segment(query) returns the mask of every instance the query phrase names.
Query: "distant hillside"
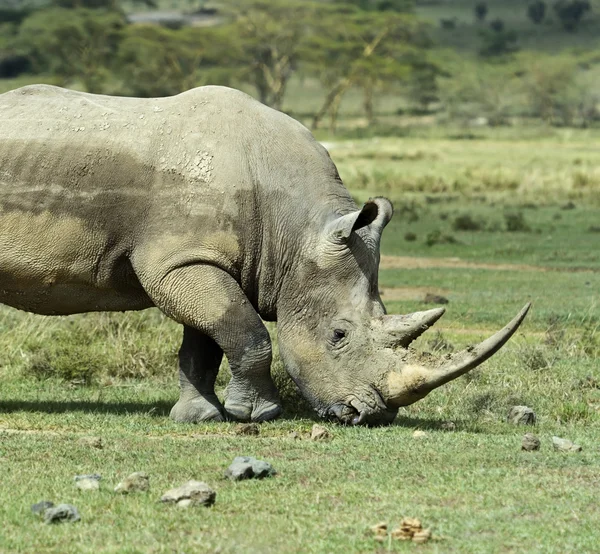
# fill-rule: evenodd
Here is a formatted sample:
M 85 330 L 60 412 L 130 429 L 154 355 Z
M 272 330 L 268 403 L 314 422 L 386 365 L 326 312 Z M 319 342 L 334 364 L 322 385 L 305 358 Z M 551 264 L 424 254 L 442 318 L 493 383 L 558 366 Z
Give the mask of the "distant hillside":
M 527 0 L 487 0 L 488 12 L 483 22 L 476 21 L 474 7 L 480 0 L 417 0 L 416 12 L 421 18 L 430 22 L 433 27 L 431 33 L 438 46 L 476 53 L 481 45 L 480 31 L 488 27 L 491 21 L 501 18 L 507 30 L 514 30 L 518 35 L 518 46 L 522 49 L 538 50 L 553 53 L 570 49 L 600 49 L 600 0 L 591 0 L 592 10 L 585 15 L 576 31 L 570 33 L 563 28 L 553 8 L 555 0 L 547 0 L 545 20 L 537 26 L 527 17 L 527 7 L 531 2 Z M 450 21 L 454 20 L 455 28 L 451 29 L 442 28 L 442 20 Z

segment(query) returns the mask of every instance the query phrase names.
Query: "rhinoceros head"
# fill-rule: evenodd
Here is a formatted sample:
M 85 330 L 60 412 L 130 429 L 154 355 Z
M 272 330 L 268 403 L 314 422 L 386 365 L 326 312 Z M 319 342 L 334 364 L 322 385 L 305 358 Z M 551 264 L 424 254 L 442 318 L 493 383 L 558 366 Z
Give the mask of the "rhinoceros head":
M 392 205 L 387 199 L 378 198 L 368 201 L 361 210 L 332 218 L 326 225 L 318 240 L 302 253 L 294 279 L 294 291 L 287 293 L 278 314 L 279 344 L 281 357 L 287 370 L 302 392 L 320 415 L 345 423 L 383 424 L 393 420 L 399 408 L 424 398 L 433 389 L 458 377 L 480 364 L 496 352 L 513 334 L 527 313 L 529 304 L 503 329 L 480 344 L 440 361 L 433 361 L 432 356 L 420 357 L 408 349 L 409 344 L 438 320 L 445 311 L 441 308 L 405 315 L 387 315 L 378 290 L 379 245 L 382 231 L 392 216 Z

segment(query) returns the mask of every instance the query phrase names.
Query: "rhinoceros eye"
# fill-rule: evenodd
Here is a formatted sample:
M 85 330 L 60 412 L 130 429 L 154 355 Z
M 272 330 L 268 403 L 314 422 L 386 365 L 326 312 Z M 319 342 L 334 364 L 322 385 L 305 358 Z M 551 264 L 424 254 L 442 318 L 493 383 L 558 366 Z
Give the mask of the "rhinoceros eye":
M 344 330 L 338 329 L 333 330 L 332 342 L 335 344 L 339 343 L 346 336 L 346 332 Z

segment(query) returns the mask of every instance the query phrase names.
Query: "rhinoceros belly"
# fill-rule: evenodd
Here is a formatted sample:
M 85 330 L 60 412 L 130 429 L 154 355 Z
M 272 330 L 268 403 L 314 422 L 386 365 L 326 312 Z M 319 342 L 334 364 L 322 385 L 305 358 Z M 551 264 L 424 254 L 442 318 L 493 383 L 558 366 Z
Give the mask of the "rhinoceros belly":
M 110 246 L 111 240 L 99 230 L 94 230 L 81 220 L 64 216 L 60 217 L 47 212 L 34 214 L 17 211 L 1 211 L 0 216 L 0 302 L 27 311 L 46 315 L 68 314 L 92 311 L 131 310 L 148 308 L 153 304 L 141 287 L 134 274 L 127 257 Z

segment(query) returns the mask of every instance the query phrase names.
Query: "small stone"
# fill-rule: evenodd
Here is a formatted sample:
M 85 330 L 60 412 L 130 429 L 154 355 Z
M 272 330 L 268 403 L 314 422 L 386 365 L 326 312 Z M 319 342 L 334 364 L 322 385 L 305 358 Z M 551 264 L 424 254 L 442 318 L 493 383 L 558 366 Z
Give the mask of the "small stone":
M 314 424 L 312 428 L 311 435 L 311 440 L 315 441 L 322 440 L 326 440 L 331 438 L 329 431 L 324 427 L 318 424 Z
M 540 440 L 536 436 L 531 433 L 528 433 L 523 436 L 521 449 L 527 451 L 536 451 L 540 449 Z
M 301 439 L 301 435 L 296 431 L 293 431 L 288 434 L 288 437 L 294 440 L 299 440 Z
M 39 516 L 43 516 L 46 510 L 50 508 L 54 507 L 54 503 L 50 501 L 41 501 L 31 506 L 31 509 L 34 514 Z
M 249 436 L 258 436 L 260 433 L 260 426 L 255 423 L 248 423 L 244 424 L 239 424 L 235 427 L 234 432 L 236 435 Z
M 103 443 L 102 438 L 91 436 L 87 437 L 83 437 L 78 440 L 78 442 L 80 445 L 98 449 L 103 449 Z
M 536 417 L 534 411 L 530 408 L 526 406 L 513 406 L 509 412 L 507 416 L 507 422 L 516 425 L 533 425 L 536 421 Z
M 225 477 L 230 479 L 236 481 L 247 479 L 251 479 L 254 475 L 251 464 L 244 462 L 236 462 L 234 461 L 227 469 L 224 474 Z
M 427 433 L 421 430 L 415 430 L 413 433 L 413 438 L 418 439 L 423 439 L 428 437 Z
M 450 421 L 446 421 L 441 424 L 441 429 L 445 431 L 453 431 L 456 429 L 456 425 L 454 422 Z
M 160 500 L 162 502 L 171 502 L 176 503 L 179 507 L 186 508 L 190 506 L 196 506 L 201 505 L 210 506 L 215 503 L 216 496 L 216 492 L 209 487 L 206 483 L 193 480 L 190 480 L 177 488 L 171 489 L 164 493 Z
M 100 485 L 101 476 L 98 474 L 92 474 L 88 475 L 81 475 L 75 476 L 74 480 L 77 487 L 82 490 L 98 490 Z
M 149 476 L 144 472 L 134 472 L 116 486 L 114 490 L 117 493 L 124 494 L 128 494 L 132 492 L 141 492 L 149 490 Z
M 582 451 L 582 446 L 575 444 L 571 441 L 567 439 L 564 439 L 554 436 L 553 435 L 552 440 L 553 446 L 556 451 L 567 452 L 578 452 Z
M 227 469 L 224 474 L 225 477 L 235 481 L 240 480 L 254 478 L 260 479 L 272 476 L 276 474 L 276 470 L 267 462 L 251 457 L 236 457 Z
M 57 506 L 46 509 L 44 513 L 44 519 L 46 524 L 50 524 L 66 522 L 75 522 L 81 519 L 78 511 L 75 506 L 68 504 L 60 504 Z

